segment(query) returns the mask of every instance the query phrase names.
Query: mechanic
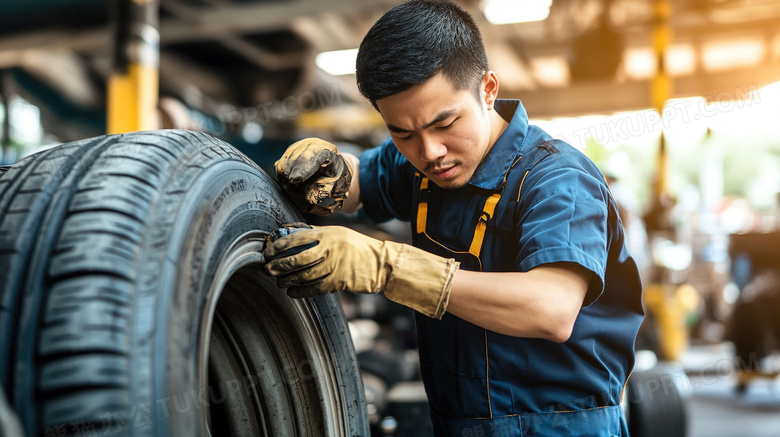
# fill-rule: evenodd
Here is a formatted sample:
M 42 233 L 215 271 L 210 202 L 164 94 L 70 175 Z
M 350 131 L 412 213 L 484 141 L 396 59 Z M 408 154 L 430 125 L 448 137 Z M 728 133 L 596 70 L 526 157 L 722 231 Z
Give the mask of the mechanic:
M 411 221 L 413 245 L 377 240 L 341 226 L 324 226 L 295 232 L 269 243 L 265 251 L 268 271 L 293 298 L 343 291 L 362 293 L 384 292 L 389 299 L 415 309 L 421 368 L 436 436 L 519 436 L 524 435 L 601 436 L 629 435 L 620 405 L 623 389 L 634 363 L 634 341 L 643 316 L 640 281 L 636 265 L 625 249 L 624 234 L 614 201 L 598 168 L 581 152 L 530 124 L 521 102 L 497 99 L 499 82 L 495 72 L 489 70 L 482 38 L 472 17 L 456 5 L 443 1 L 415 0 L 393 7 L 374 24 L 360 44 L 356 76 L 359 89 L 380 113 L 391 135 L 385 143 L 356 157 L 339 153 L 335 145 L 313 137 L 293 144 L 275 165 L 278 180 L 301 210 L 320 214 L 361 209 L 376 223 L 394 218 Z

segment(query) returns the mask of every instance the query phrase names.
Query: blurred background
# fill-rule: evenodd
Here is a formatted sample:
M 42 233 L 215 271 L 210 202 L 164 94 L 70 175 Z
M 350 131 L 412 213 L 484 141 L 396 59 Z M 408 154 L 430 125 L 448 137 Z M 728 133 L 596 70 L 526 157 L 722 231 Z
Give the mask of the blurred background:
M 642 269 L 648 317 L 637 344 L 639 368 L 674 362 L 674 379 L 686 410 L 687 436 L 775 436 L 780 428 L 780 358 L 780 146 L 780 1 L 769 0 L 459 0 L 459 4 L 473 14 L 482 31 L 490 64 L 500 80 L 500 97 L 521 99 L 533 123 L 581 150 L 598 164 L 611 184 L 628 236 L 629 248 Z M 30 154 L 61 143 L 119 131 L 164 128 L 192 129 L 210 133 L 232 144 L 269 171 L 288 144 L 307 136 L 323 137 L 356 154 L 388 136 L 380 117 L 356 90 L 354 72 L 356 49 L 371 24 L 397 0 L 168 0 L 142 1 L 58 0 L 2 1 L 0 12 L 0 165 L 9 165 Z M 411 315 L 376 296 L 342 297 L 365 372 L 376 434 L 417 435 L 425 408 L 417 382 Z M 358 215 L 331 218 L 384 238 L 409 240 L 405 224 L 369 225 Z

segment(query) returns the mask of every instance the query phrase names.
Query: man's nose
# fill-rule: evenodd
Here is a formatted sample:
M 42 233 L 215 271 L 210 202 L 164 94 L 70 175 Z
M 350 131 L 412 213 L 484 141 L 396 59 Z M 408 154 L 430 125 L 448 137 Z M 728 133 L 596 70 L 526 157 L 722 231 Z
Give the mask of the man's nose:
M 435 137 L 429 135 L 422 137 L 422 142 L 421 159 L 427 162 L 436 162 L 445 156 L 447 152 L 447 148 L 442 142 L 437 140 Z

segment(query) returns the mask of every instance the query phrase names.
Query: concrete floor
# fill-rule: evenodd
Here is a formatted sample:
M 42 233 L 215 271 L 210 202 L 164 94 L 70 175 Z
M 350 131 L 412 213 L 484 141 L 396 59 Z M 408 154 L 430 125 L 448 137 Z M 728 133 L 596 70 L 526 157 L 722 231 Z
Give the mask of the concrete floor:
M 693 385 L 700 384 L 699 388 L 694 388 L 692 396 L 688 399 L 689 437 L 780 437 L 780 387 L 776 382 L 760 381 L 753 382 L 745 394 L 735 394 L 734 382 L 722 381 L 706 384 L 700 383 L 698 377 L 690 377 Z
M 737 393 L 736 388 L 739 371 L 733 367 L 734 362 L 728 345 L 704 347 L 693 347 L 681 360 L 689 376 L 690 386 L 685 394 L 688 411 L 688 437 L 780 437 L 780 379 L 762 378 L 752 380 L 744 393 Z M 762 371 L 772 363 L 761 362 Z

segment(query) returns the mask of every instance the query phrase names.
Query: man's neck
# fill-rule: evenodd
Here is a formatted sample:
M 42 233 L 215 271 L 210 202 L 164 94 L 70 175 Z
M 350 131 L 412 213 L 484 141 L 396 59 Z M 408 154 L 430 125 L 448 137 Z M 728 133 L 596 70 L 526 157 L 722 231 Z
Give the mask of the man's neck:
M 489 145 L 489 149 L 492 148 L 495 143 L 507 128 L 509 123 L 497 112 L 495 108 L 487 113 L 489 117 L 491 125 L 491 136 Z

